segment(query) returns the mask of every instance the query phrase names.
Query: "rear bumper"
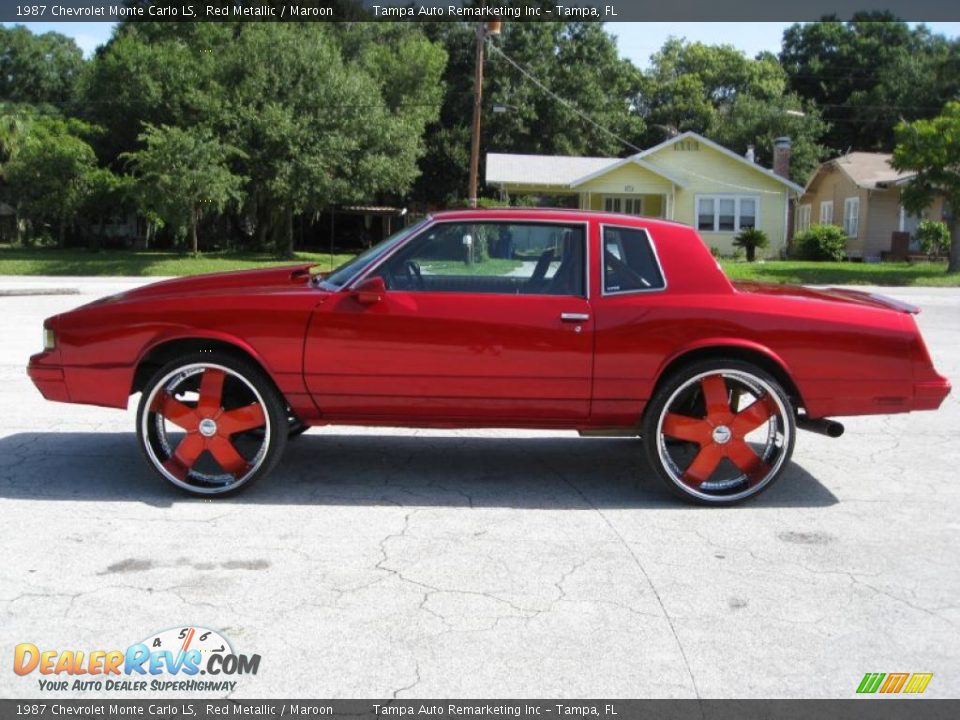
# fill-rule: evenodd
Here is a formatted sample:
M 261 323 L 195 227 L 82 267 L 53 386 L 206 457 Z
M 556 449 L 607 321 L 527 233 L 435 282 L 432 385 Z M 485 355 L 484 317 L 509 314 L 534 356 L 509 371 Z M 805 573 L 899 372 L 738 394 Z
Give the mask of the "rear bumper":
M 47 353 L 42 353 L 32 356 L 27 368 L 27 374 L 45 399 L 53 401 L 66 402 L 71 402 L 66 382 L 63 367 L 42 363 L 43 358 L 47 357 Z
M 818 381 L 807 383 L 804 394 L 804 402 L 808 415 L 813 418 L 883 414 L 893 414 L 938 409 L 951 391 L 951 384 L 947 379 L 933 372 L 911 380 L 893 382 L 880 380 L 868 380 Z
M 945 378 L 939 377 L 934 380 L 926 380 L 914 383 L 914 397 L 912 410 L 935 410 L 939 408 L 951 391 L 951 383 Z

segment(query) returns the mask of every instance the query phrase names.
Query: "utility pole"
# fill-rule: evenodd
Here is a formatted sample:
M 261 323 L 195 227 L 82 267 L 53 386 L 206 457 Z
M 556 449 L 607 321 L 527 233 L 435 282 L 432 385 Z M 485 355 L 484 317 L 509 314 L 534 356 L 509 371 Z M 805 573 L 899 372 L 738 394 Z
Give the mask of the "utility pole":
M 485 25 L 481 22 L 476 24 L 475 74 L 474 81 L 474 101 L 472 123 L 470 165 L 469 171 L 468 206 L 476 209 L 477 203 L 480 139 L 480 132 L 484 55 L 484 46 L 486 35 Z
M 476 23 L 475 75 L 474 80 L 474 100 L 472 125 L 468 196 L 468 204 L 472 209 L 477 206 L 478 180 L 480 145 L 480 134 L 484 61 L 484 46 L 487 35 L 499 35 L 501 30 L 501 21 L 495 21 Z

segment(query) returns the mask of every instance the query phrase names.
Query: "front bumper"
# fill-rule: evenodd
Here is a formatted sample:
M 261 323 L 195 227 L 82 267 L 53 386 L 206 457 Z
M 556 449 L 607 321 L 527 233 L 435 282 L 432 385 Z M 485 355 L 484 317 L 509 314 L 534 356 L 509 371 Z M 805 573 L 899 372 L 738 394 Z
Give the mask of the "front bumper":
M 44 352 L 31 357 L 27 369 L 27 373 L 44 398 L 52 401 L 71 402 L 66 382 L 63 367 L 43 361 L 48 360 L 51 353 Z

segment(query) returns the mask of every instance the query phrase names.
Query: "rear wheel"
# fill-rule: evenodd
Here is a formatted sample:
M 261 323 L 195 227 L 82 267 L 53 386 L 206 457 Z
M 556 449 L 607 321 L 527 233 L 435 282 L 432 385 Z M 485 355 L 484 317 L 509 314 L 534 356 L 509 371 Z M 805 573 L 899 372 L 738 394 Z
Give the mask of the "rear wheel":
M 144 387 L 138 411 L 137 426 L 140 445 L 150 465 L 166 480 L 186 492 L 204 496 L 226 495 L 250 484 L 270 471 L 279 460 L 287 440 L 288 418 L 284 402 L 262 371 L 247 360 L 225 353 L 196 353 L 170 362 L 159 370 Z
M 754 496 L 771 486 L 782 473 L 792 454 L 795 435 L 794 412 L 788 396 L 774 377 L 754 365 L 736 360 L 714 360 L 689 365 L 669 378 L 656 392 L 645 415 L 642 435 L 650 461 L 669 490 L 687 501 L 711 505 L 731 504 Z

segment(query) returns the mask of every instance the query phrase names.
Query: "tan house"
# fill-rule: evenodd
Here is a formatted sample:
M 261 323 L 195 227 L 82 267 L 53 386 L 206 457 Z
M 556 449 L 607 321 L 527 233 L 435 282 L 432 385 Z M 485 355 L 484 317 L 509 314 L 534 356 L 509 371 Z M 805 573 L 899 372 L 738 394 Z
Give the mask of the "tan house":
M 901 191 L 914 174 L 897 171 L 890 164 L 891 154 L 853 152 L 821 164 L 810 180 L 796 207 L 795 233 L 800 233 L 817 224 L 833 224 L 843 228 L 848 238 L 847 253 L 850 258 L 870 259 L 882 257 L 894 250 L 894 233 L 905 233 L 911 237 L 921 219 L 943 220 L 944 202 L 940 198 L 920 217 L 913 216 L 904 209 L 901 203 Z M 919 251 L 915 240 L 910 240 L 910 251 Z
M 775 149 L 775 163 L 778 173 L 693 132 L 686 132 L 627 158 L 547 156 L 489 153 L 486 159 L 486 184 L 500 189 L 502 196 L 547 196 L 571 207 L 647 216 L 674 220 L 697 227 L 706 244 L 725 254 L 733 253 L 733 240 L 742 229 L 755 226 L 767 234 L 771 245 L 764 252 L 774 258 L 787 247 L 790 201 L 802 195 L 803 189 L 785 177 L 789 166 L 790 141 L 781 137 Z

